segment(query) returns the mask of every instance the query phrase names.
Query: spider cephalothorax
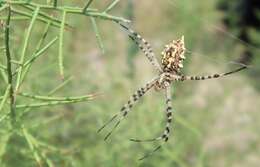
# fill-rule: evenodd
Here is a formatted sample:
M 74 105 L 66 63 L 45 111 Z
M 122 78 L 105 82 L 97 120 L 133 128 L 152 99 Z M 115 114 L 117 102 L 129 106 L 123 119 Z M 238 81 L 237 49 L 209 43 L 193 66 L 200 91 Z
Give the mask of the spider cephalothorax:
M 165 48 L 163 52 L 162 53 L 163 58 L 162 59 L 162 67 L 164 72 L 177 73 L 179 73 L 181 68 L 183 68 L 183 60 L 185 59 L 184 52 L 185 54 L 184 36 L 181 37 L 181 38 L 175 41 L 174 39 L 172 42 L 165 46 Z

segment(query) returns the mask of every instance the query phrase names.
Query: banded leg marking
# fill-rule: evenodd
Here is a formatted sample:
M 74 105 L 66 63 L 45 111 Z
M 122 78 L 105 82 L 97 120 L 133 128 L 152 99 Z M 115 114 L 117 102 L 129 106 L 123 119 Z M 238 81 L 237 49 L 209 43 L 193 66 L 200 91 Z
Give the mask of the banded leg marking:
M 119 113 L 115 114 L 112 118 L 99 129 L 98 132 L 102 131 L 105 127 L 118 117 L 119 117 L 118 120 L 111 130 L 106 136 L 104 139 L 105 140 L 107 140 L 112 133 L 118 126 L 120 123 L 127 115 L 131 110 L 131 109 L 138 100 L 148 91 L 152 88 L 157 80 L 157 77 L 149 82 L 143 87 L 142 87 L 135 92 L 128 101 L 121 109 Z
M 244 66 L 242 67 L 241 67 L 232 71 L 220 74 L 216 74 L 204 76 L 180 76 L 177 80 L 181 81 L 190 80 L 200 80 L 213 79 L 222 77 L 238 72 L 243 70 L 247 68 L 248 67 Z
M 167 120 L 165 129 L 163 133 L 160 137 L 154 139 L 148 140 L 138 140 L 140 141 L 136 140 L 136 141 L 141 142 L 145 141 L 149 141 L 162 140 L 163 142 L 163 143 L 159 145 L 154 149 L 150 152 L 149 152 L 141 158 L 138 160 L 142 160 L 150 156 L 155 152 L 159 150 L 162 146 L 164 144 L 168 141 L 170 133 L 170 125 L 172 121 L 172 111 L 171 94 L 170 87 L 166 87 L 166 116 Z
M 143 38 L 137 33 L 133 30 L 121 23 L 122 22 L 116 21 L 120 26 L 126 30 L 129 34 L 128 33 L 129 38 L 133 40 L 136 44 L 142 51 L 154 67 L 160 72 L 162 72 L 161 66 L 159 65 L 158 60 L 157 60 L 150 44 Z

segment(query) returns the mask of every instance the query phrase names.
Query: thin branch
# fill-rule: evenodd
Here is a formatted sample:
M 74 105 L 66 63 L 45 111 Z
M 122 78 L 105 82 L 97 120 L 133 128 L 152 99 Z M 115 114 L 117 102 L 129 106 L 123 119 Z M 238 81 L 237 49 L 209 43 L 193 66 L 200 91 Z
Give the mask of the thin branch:
M 58 1 L 59 0 L 54 0 L 54 3 L 53 5 L 56 9 Z
M 106 53 L 105 52 L 104 46 L 102 40 L 97 26 L 96 21 L 94 17 L 91 17 L 91 21 L 93 29 L 94 29 L 97 41 L 101 50 L 102 54 Z
M 10 107 L 11 117 L 12 121 L 12 125 L 15 125 L 16 120 L 15 105 L 15 100 L 13 87 L 13 83 L 12 70 L 11 59 L 9 43 L 9 37 L 10 31 L 9 33 L 10 27 L 11 9 L 9 5 L 8 10 L 8 17 L 6 21 L 5 34 L 5 42 L 6 54 L 7 66 L 6 64 L 7 70 L 8 79 L 9 89 Z
M 83 13 L 86 13 L 87 11 L 87 10 L 93 1 L 94 0 L 89 0 L 83 9 Z
M 0 7 L 0 12 L 7 8 L 8 6 L 9 5 L 4 5 Z
M 36 148 L 35 149 L 35 145 L 34 145 L 33 141 L 31 141 L 30 135 L 27 130 L 23 127 L 22 126 L 22 131 L 25 138 L 29 146 L 29 147 L 31 150 L 36 161 L 40 167 L 42 166 L 42 163 L 41 158 Z
M 121 0 L 115 0 L 105 9 L 104 13 L 106 13 L 113 9 L 116 4 L 117 6 L 117 3 Z
M 5 114 L 0 117 L 0 123 L 9 117 L 9 112 Z
M 57 41 L 58 37 L 56 37 L 49 42 L 41 49 L 39 50 L 35 53 L 34 54 L 31 58 L 30 60 L 29 58 L 29 60 L 25 62 L 23 66 L 26 66 L 30 64 L 36 59 L 40 56 L 46 51 Z
M 0 96 L 0 99 L 2 99 L 1 103 L 0 104 L 0 112 L 1 112 L 7 100 L 9 93 L 11 85 L 8 85 L 5 92 L 4 96 L 2 98 Z
M 12 6 L 12 11 L 13 13 L 17 13 L 18 14 L 26 17 L 31 20 L 31 18 L 33 15 L 27 12 L 19 10 L 13 7 Z M 48 23 L 50 19 L 49 18 L 41 17 L 37 17 L 37 20 L 42 21 L 40 22 Z M 60 28 L 60 23 L 52 22 L 51 25 L 55 27 Z
M 39 17 L 40 16 L 52 22 L 54 22 L 60 24 L 61 24 L 62 21 L 58 19 L 53 16 L 52 16 L 45 12 L 40 11 L 39 13 Z M 24 8 L 25 6 L 25 8 L 30 10 L 33 11 L 35 10 L 35 7 L 27 5 L 23 5 Z M 65 26 L 69 28 L 73 28 L 73 26 L 72 26 L 67 23 L 65 23 Z
M 43 165 L 42 159 L 44 161 L 45 161 L 48 167 L 54 167 L 54 165 L 52 161 L 47 157 L 45 152 L 41 151 L 40 146 L 40 145 L 45 144 L 45 143 L 40 141 L 33 136 L 33 135 L 29 133 L 27 129 L 23 126 L 22 128 L 23 134 L 34 156 L 36 161 L 40 167 L 44 166 Z M 47 144 L 46 143 L 46 148 L 48 146 L 50 146 L 47 148 L 52 147 Z
M 34 95 L 27 93 L 21 93 L 23 92 L 19 93 L 18 95 L 30 98 L 37 100 L 52 101 L 70 101 L 85 100 L 92 100 L 100 94 L 89 94 L 84 96 L 68 97 L 54 97 L 46 96 Z
M 16 105 L 17 110 L 18 109 L 27 108 L 37 108 L 46 106 L 50 107 L 51 106 L 57 105 L 68 104 L 77 103 L 81 102 L 88 101 L 88 99 L 83 99 L 81 100 L 64 101 L 54 101 L 46 102 L 38 103 L 30 104 L 26 104 Z
M 43 40 L 40 40 L 37 46 L 36 52 L 33 53 L 32 57 L 23 64 L 21 65 L 24 69 L 25 68 L 24 72 L 21 78 L 21 84 L 24 80 L 24 79 L 26 76 L 29 70 L 32 65 L 33 62 L 38 58 L 44 54 L 53 44 L 57 41 L 58 37 L 55 37 L 54 39 L 49 42 L 42 48 L 41 49 L 39 48 L 43 42 Z M 12 74 L 15 75 L 19 70 L 19 68 L 17 68 L 15 72 Z
M 5 70 L 7 69 L 6 66 L 5 66 L 1 64 L 0 65 L 0 69 Z
M 56 42 L 58 38 L 56 37 L 48 43 L 47 42 L 46 46 L 45 46 L 41 49 L 37 51 L 39 52 L 34 53 L 30 59 L 23 64 L 25 65 L 23 65 L 25 68 L 24 72 L 22 76 L 21 82 L 22 84 L 31 67 L 33 62 L 42 55 Z
M 59 6 L 55 7 L 52 5 L 45 5 L 33 3 L 34 2 L 27 3 L 19 1 L 9 1 L 5 0 L 4 3 L 8 3 L 14 5 L 27 5 L 36 7 L 40 7 L 42 9 L 47 9 L 63 11 L 66 10 L 68 14 L 69 13 L 76 14 L 80 14 L 88 16 L 91 16 L 104 19 L 106 20 L 119 21 L 126 22 L 130 22 L 130 20 L 124 19 L 124 18 L 111 15 L 108 14 L 103 12 L 101 13 L 96 9 L 87 8 L 86 12 L 85 13 L 81 12 L 85 9 L 83 8 L 72 7 L 64 6 Z
M 60 74 L 63 81 L 64 77 L 64 63 L 63 60 L 64 62 L 63 58 L 64 60 L 63 54 L 63 50 L 64 40 L 63 42 L 64 34 L 64 29 L 66 17 L 66 10 L 64 10 L 62 15 L 62 19 L 60 31 L 59 36 L 59 55 L 58 53 L 59 66 Z
M 26 52 L 28 47 L 29 41 L 29 39 L 31 35 L 32 29 L 39 12 L 40 8 L 38 6 L 35 10 L 29 26 L 24 39 L 24 44 L 22 50 L 20 61 L 21 64 L 23 64 L 25 59 Z M 17 92 L 20 86 L 20 85 L 22 74 L 23 67 L 20 67 L 19 69 L 16 83 L 15 92 Z
M 64 81 L 56 87 L 49 92 L 48 95 L 49 96 L 53 95 L 54 94 L 66 85 L 73 79 L 73 77 L 69 77 L 68 79 Z
M 4 82 L 7 84 L 8 84 L 8 79 L 6 78 L 8 78 L 5 71 L 0 69 L 0 73 Z

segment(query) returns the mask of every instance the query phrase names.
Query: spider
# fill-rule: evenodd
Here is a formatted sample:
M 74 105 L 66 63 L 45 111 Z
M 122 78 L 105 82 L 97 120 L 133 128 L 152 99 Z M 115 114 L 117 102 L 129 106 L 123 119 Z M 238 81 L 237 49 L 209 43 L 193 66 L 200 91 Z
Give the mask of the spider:
M 150 44 L 136 32 L 123 24 L 121 22 L 117 22 L 120 26 L 128 32 L 128 36 L 135 42 L 145 55 L 153 66 L 158 72 L 158 76 L 157 76 L 149 81 L 143 86 L 138 89 L 130 98 L 126 104 L 122 107 L 120 111 L 116 114 L 98 130 L 98 132 L 102 131 L 106 126 L 118 118 L 117 122 L 115 124 L 109 133 L 105 136 L 104 140 L 107 140 L 112 133 L 118 126 L 122 120 L 126 117 L 133 107 L 138 101 L 146 93 L 153 88 L 156 90 L 164 90 L 166 98 L 166 125 L 164 130 L 162 134 L 158 137 L 150 139 L 145 140 L 135 139 L 130 139 L 131 141 L 138 142 L 145 142 L 162 141 L 162 143 L 139 159 L 140 160 L 144 159 L 151 155 L 162 147 L 162 145 L 168 141 L 170 133 L 172 119 L 173 117 L 172 113 L 171 92 L 171 85 L 175 82 L 190 80 L 201 80 L 218 78 L 222 77 L 238 72 L 247 68 L 246 66 L 241 67 L 229 72 L 204 76 L 187 76 L 182 74 L 181 70 L 183 67 L 183 62 L 185 59 L 185 53 L 184 36 L 177 40 L 174 40 L 167 45 L 165 47 L 161 54 L 162 54 L 161 66 L 158 62 L 152 49 Z

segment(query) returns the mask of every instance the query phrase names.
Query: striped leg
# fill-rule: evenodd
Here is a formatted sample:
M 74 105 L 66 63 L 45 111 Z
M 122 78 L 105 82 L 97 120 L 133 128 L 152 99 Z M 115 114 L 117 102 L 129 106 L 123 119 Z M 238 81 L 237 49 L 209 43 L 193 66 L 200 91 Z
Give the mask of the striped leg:
M 150 44 L 143 38 L 137 33 L 133 30 L 121 23 L 122 22 L 117 21 L 117 23 L 129 33 L 128 35 L 136 44 L 142 51 L 154 67 L 160 72 L 162 72 L 161 66 L 159 65 L 158 60 L 157 60 L 153 51 Z
M 248 67 L 244 66 L 242 67 L 241 67 L 232 71 L 220 74 L 216 74 L 205 76 L 180 76 L 177 80 L 181 81 L 190 80 L 200 80 L 211 79 L 223 77 L 234 73 L 238 72 L 247 68 Z
M 120 123 L 127 115 L 131 110 L 131 109 L 136 102 L 148 91 L 153 87 L 158 78 L 157 76 L 155 79 L 153 79 L 144 86 L 137 90 L 131 97 L 125 105 L 121 108 L 120 112 L 115 115 L 106 123 L 98 130 L 98 132 L 102 131 L 105 127 L 118 117 L 119 117 L 118 120 L 111 130 L 106 136 L 104 139 L 105 140 L 107 140 L 112 133 L 118 126 Z
M 170 130 L 170 125 L 172 121 L 172 111 L 171 94 L 170 87 L 168 87 L 170 86 L 166 87 L 166 104 L 167 108 L 166 109 L 166 113 L 167 121 L 165 129 L 162 135 L 159 137 L 152 139 L 144 140 L 140 140 L 132 139 L 132 141 L 139 142 L 148 142 L 152 141 L 161 140 L 164 142 L 158 146 L 153 150 L 145 155 L 141 158 L 138 160 L 142 160 L 148 157 L 161 148 L 163 144 L 167 142 L 169 138 Z

